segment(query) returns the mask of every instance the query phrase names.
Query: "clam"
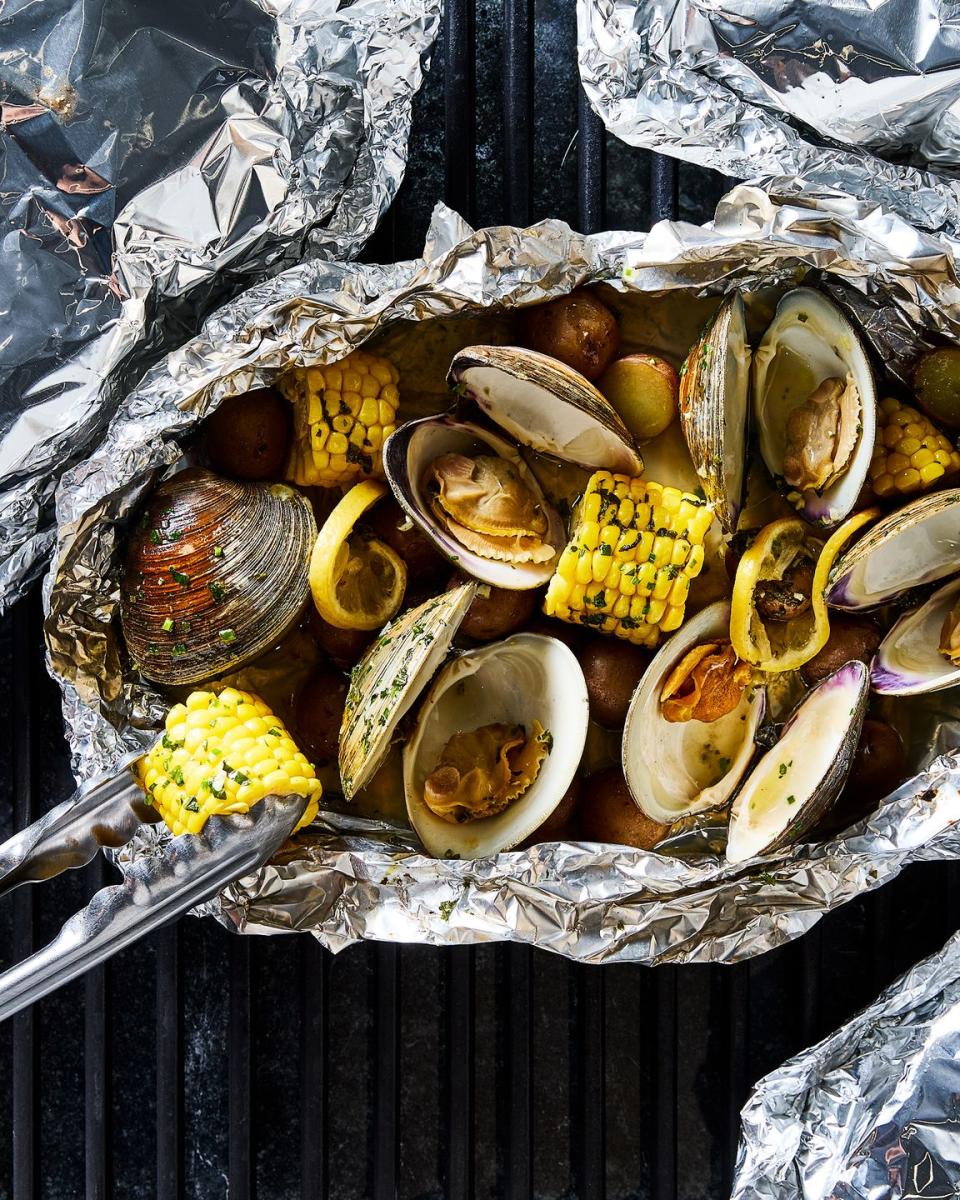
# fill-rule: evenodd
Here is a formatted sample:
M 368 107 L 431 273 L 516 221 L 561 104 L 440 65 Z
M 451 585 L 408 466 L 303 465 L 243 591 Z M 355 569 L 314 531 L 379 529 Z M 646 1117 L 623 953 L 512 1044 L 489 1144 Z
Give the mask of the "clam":
M 746 773 L 755 753 L 754 737 L 765 712 L 764 688 L 751 684 L 749 669 L 735 663 L 729 644 L 730 605 L 723 601 L 713 604 L 685 623 L 660 649 L 648 667 L 632 699 L 625 724 L 622 745 L 623 771 L 633 798 L 647 816 L 664 824 L 727 804 Z M 696 707 L 711 689 L 710 709 Z M 698 713 L 712 719 L 698 719 Z
M 712 502 L 725 534 L 735 533 L 745 488 L 751 350 L 747 338 L 742 297 L 735 292 L 722 305 L 689 352 L 681 372 L 679 400 L 681 424 L 690 455 L 707 499 Z
M 912 695 L 942 690 L 960 683 L 960 656 L 957 645 L 957 634 L 960 618 L 960 579 L 954 579 L 936 591 L 924 604 L 902 616 L 884 637 L 870 668 L 871 687 L 879 693 L 894 695 Z
M 442 662 L 476 594 L 476 584 L 468 582 L 403 613 L 386 627 L 352 672 L 339 741 L 339 770 L 344 794 L 348 800 L 370 781 L 387 755 L 398 724 L 414 703 Z
M 960 574 L 960 489 L 951 489 L 926 496 L 907 505 L 878 522 L 842 556 L 834 569 L 827 599 L 832 607 L 852 611 L 880 606 L 919 586 Z
M 245 665 L 279 642 L 298 620 L 309 595 L 308 566 L 317 531 L 310 502 L 290 486 L 236 482 L 193 468 L 175 475 L 155 489 L 141 518 L 128 537 L 121 598 L 122 627 L 127 648 L 144 676 L 164 685 L 186 685 L 206 681 Z
M 534 588 L 548 582 L 564 544 L 563 524 L 524 458 L 523 448 L 589 468 L 602 468 L 637 476 L 644 467 L 624 423 L 599 391 L 577 372 L 550 357 L 517 347 L 473 346 L 455 355 L 447 378 L 463 396 L 460 414 L 427 418 L 401 426 L 384 445 L 384 471 L 398 501 L 444 553 L 474 577 L 492 585 L 510 589 Z
M 867 667 L 856 659 L 843 665 L 808 693 L 782 728 L 779 739 L 755 765 L 732 803 L 726 851 L 727 862 L 734 864 L 778 850 L 800 838 L 819 821 L 838 797 L 852 765 L 860 735 L 869 690 Z
M 438 857 L 477 858 L 511 848 L 526 839 L 551 815 L 573 780 L 583 752 L 589 719 L 586 683 L 574 654 L 560 640 L 538 634 L 522 633 L 455 658 L 440 671 L 422 704 L 415 728 L 403 751 L 405 793 L 409 820 L 427 851 Z
M 823 294 L 802 287 L 784 295 L 753 359 L 752 378 L 753 414 L 761 455 L 773 478 L 781 481 L 807 520 L 828 525 L 836 524 L 851 512 L 865 482 L 873 449 L 876 423 L 876 400 L 873 376 L 859 337 L 839 308 Z

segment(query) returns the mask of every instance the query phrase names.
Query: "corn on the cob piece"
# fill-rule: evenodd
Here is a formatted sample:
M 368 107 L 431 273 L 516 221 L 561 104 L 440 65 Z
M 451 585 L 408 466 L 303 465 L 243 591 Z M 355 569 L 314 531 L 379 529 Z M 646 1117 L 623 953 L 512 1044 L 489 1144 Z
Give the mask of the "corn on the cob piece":
M 207 690 L 194 691 L 183 704 L 174 705 L 167 714 L 163 739 L 137 764 L 137 777 L 152 804 L 175 834 L 199 832 L 211 814 L 246 812 L 267 795 L 295 795 L 308 797 L 308 806 L 297 828 L 307 825 L 316 815 L 322 788 L 314 769 L 297 747 L 284 726 L 263 701 L 251 694 L 228 686 L 217 694 Z
M 869 470 L 870 483 L 875 494 L 881 498 L 898 495 L 910 495 L 928 490 L 946 475 L 960 471 L 960 455 L 945 435 L 939 432 L 929 419 L 915 409 L 893 398 L 886 398 L 879 403 L 877 436 Z
M 294 405 L 293 441 L 286 473 L 288 479 L 300 485 L 327 487 L 352 484 L 364 478 L 382 475 L 382 447 L 385 440 L 394 430 L 399 397 L 398 387 L 399 373 L 391 361 L 359 351 L 334 364 L 292 370 L 280 378 L 278 388 Z
M 697 496 L 641 478 L 632 478 L 603 471 L 593 474 L 575 514 L 571 536 L 547 589 L 544 613 L 646 646 L 655 646 L 660 632 L 669 632 L 681 625 L 690 584 L 700 571 L 704 560 L 703 539 L 713 520 L 713 508 Z

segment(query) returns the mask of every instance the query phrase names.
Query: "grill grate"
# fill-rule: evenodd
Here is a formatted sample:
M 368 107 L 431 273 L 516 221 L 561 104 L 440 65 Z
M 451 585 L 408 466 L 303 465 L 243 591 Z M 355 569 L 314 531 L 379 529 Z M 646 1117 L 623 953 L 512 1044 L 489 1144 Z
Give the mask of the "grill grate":
M 743 1102 L 755 1078 L 843 1021 L 904 967 L 938 946 L 958 923 L 958 867 L 937 865 L 909 872 L 879 893 L 845 907 L 794 944 L 741 967 L 582 967 L 513 944 L 448 950 L 364 944 L 333 960 L 309 938 L 237 939 L 208 922 L 184 921 L 0 1028 L 0 1074 L 13 1082 L 0 1100 L 0 1200 L 55 1197 L 261 1200 L 450 1197 L 694 1200 L 728 1195 Z M 645 227 L 660 217 L 707 218 L 724 187 L 722 178 L 610 142 L 577 86 L 573 6 L 558 0 L 446 0 L 441 45 L 417 109 L 407 180 L 367 255 L 385 262 L 418 252 L 432 202 L 439 195 L 474 223 L 526 223 L 554 214 L 585 230 Z M 1 754 L 0 836 L 30 821 L 70 787 L 56 692 L 43 674 L 38 593 L 0 624 L 1 703 L 9 735 Z M 21 958 L 56 928 L 106 876 L 98 862 L 80 877 L 64 876 L 38 892 L 22 888 L 0 914 L 0 948 Z

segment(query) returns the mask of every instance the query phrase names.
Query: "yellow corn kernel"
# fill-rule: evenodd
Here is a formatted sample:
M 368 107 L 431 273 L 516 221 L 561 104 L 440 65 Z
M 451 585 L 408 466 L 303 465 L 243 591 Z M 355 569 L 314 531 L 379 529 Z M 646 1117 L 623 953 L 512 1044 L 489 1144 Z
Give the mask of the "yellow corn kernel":
M 397 386 L 399 374 L 395 366 L 387 360 L 357 350 L 337 364 L 294 369 L 281 377 L 277 386 L 294 406 L 293 441 L 286 469 L 286 477 L 298 484 L 326 486 L 349 485 L 363 478 L 382 474 L 382 448 L 385 440 L 394 430 L 399 397 Z M 317 450 L 326 452 L 326 458 L 316 454 Z
M 640 478 L 632 478 L 601 471 L 591 477 L 575 515 L 569 543 L 560 556 L 544 600 L 544 610 L 548 615 L 646 646 L 654 646 L 661 630 L 674 629 L 682 622 L 691 580 L 700 572 L 704 561 L 703 539 L 713 519 L 712 509 L 696 496 Z
M 918 493 L 936 485 L 948 475 L 960 471 L 960 455 L 945 436 L 921 413 L 893 398 L 884 398 L 878 406 L 878 432 L 869 469 L 869 477 L 874 494 L 880 498 Z
M 309 801 L 298 828 L 311 822 L 316 814 L 322 788 L 311 765 L 298 749 L 281 721 L 256 696 L 228 687 L 217 693 L 207 690 L 193 692 L 184 703 L 173 706 L 166 716 L 164 737 L 137 763 L 136 774 L 149 800 L 175 834 L 198 833 L 212 814 L 247 811 L 267 795 L 300 795 Z

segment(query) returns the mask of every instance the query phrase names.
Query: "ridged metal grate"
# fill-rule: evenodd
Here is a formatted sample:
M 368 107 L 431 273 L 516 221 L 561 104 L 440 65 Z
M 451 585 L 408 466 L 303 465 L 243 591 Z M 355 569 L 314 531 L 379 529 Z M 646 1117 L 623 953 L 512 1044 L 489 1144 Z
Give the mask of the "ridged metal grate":
M 695 1200 L 727 1196 L 735 1158 L 739 1108 L 755 1078 L 843 1021 L 902 969 L 939 945 L 958 924 L 958 867 L 921 867 L 833 915 L 799 942 L 741 967 L 587 968 L 511 944 L 448 950 L 366 944 L 333 959 L 308 938 L 239 938 L 208 922 L 184 920 L 0 1029 L 0 1198 L 192 1200 L 334 1200 L 451 1197 Z M 387 261 L 418 253 L 432 202 L 439 196 L 478 225 L 562 216 L 580 229 L 643 228 L 664 216 L 706 220 L 725 185 L 722 179 L 609 141 L 576 83 L 574 8 L 568 0 L 447 0 L 442 39 L 417 110 L 407 181 L 367 257 Z M 60 798 L 70 787 L 56 691 L 43 674 L 38 592 L 0 625 L 0 708 L 10 734 L 0 752 L 0 835 L 6 836 Z M 53 931 L 109 873 L 100 862 L 82 875 L 18 891 L 0 914 L 0 950 L 21 957 Z

